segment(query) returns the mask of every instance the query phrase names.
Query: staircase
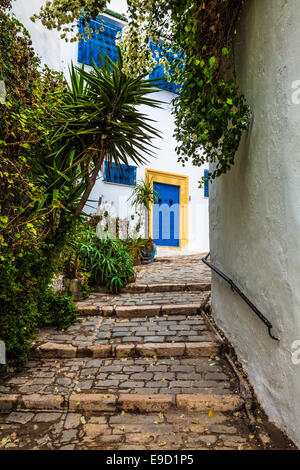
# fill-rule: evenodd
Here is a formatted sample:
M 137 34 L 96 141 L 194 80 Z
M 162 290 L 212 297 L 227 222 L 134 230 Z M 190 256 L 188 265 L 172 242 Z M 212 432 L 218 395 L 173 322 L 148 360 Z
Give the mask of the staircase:
M 244 408 L 245 402 L 238 379 L 223 353 L 222 341 L 212 329 L 202 309 L 207 305 L 210 282 L 178 282 L 135 283 L 118 296 L 112 296 L 99 291 L 84 302 L 78 302 L 79 322 L 63 332 L 49 328 L 42 331 L 32 350 L 31 358 L 24 370 L 0 383 L 0 440 L 5 448 L 17 448 L 106 449 L 237 449 L 256 449 L 261 445 L 250 437 Z M 17 443 L 13 440 L 6 441 L 10 425 L 15 429 Z

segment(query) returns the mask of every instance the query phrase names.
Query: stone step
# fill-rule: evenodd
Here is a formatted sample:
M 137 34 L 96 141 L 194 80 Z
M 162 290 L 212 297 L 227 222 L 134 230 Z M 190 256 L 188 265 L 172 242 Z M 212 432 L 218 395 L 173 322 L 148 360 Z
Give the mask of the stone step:
M 249 437 L 249 429 L 243 412 L 215 412 L 209 416 L 207 412 L 188 411 L 182 412 L 175 409 L 162 413 L 121 413 L 90 411 L 68 411 L 56 410 L 51 412 L 38 410 L 33 411 L 14 411 L 5 415 L 0 415 L 0 449 L 45 450 L 84 450 L 88 449 L 105 450 L 159 450 L 220 449 L 260 449 L 255 439 Z
M 92 315 L 111 316 L 116 316 L 121 318 L 144 317 L 150 317 L 164 315 L 176 315 L 181 314 L 186 315 L 198 313 L 206 305 L 209 293 L 204 291 L 180 292 L 159 292 L 137 293 L 123 293 L 118 295 L 100 294 L 95 293 L 84 301 L 77 302 L 78 314 L 88 316 Z
M 195 291 L 202 291 L 206 292 L 211 290 L 211 282 L 198 282 L 176 283 L 172 283 L 168 283 L 146 284 L 139 283 L 135 283 L 129 284 L 121 291 L 124 293 L 139 293 L 156 292 L 154 293 L 161 292 L 182 292 L 186 291 L 190 292 Z
M 89 305 L 85 304 L 79 305 L 77 303 L 78 312 L 80 316 L 107 316 L 105 317 L 116 316 L 119 318 L 125 318 L 130 319 L 135 317 L 144 318 L 148 318 L 157 316 L 172 315 L 186 315 L 186 316 L 200 313 L 202 307 L 206 304 L 206 299 L 204 303 L 182 304 L 150 305 L 137 305 L 131 306 L 121 305 L 117 306 L 107 305 Z
M 216 342 L 204 342 L 172 343 L 146 343 L 138 344 L 96 345 L 74 346 L 71 344 L 65 344 L 49 342 L 41 344 L 33 349 L 33 355 L 42 358 L 71 358 L 90 357 L 94 358 L 146 357 L 193 357 L 207 357 L 218 354 L 220 350 L 220 345 Z
M 170 357 L 162 359 L 155 357 L 107 359 L 42 359 L 30 361 L 24 370 L 12 377 L 7 377 L 1 386 L 0 406 L 1 410 L 38 408 L 47 409 L 74 408 L 75 396 L 81 395 L 80 402 L 85 396 L 92 397 L 104 404 L 106 398 L 113 401 L 113 408 L 120 406 L 120 396 L 142 396 L 151 396 L 150 400 L 154 400 L 157 395 L 161 401 L 161 396 L 171 396 L 172 400 L 167 399 L 168 403 L 178 404 L 181 408 L 206 406 L 214 396 L 238 396 L 239 390 L 239 383 L 224 360 L 217 357 L 185 358 Z M 206 401 L 202 398 L 201 405 L 194 405 L 190 399 L 183 400 L 186 395 L 206 397 Z
M 67 397 L 57 394 L 5 395 L 0 397 L 0 412 L 7 413 L 16 410 L 44 411 L 67 410 L 73 411 L 116 412 L 120 411 L 145 413 L 164 412 L 177 408 L 177 410 L 202 412 L 212 410 L 216 412 L 234 411 L 239 410 L 243 407 L 244 403 L 243 399 L 238 395 L 230 394 L 226 395 L 202 394 L 179 394 L 175 395 L 167 394 L 125 394 L 81 393 L 74 393 Z
M 201 315 L 186 316 L 182 315 L 166 315 L 147 319 L 143 318 L 124 319 L 97 317 L 81 317 L 78 322 L 63 332 L 53 328 L 45 328 L 39 334 L 38 340 L 33 346 L 33 353 L 41 356 L 54 357 L 104 357 L 141 356 L 144 349 L 150 351 L 157 350 L 157 354 L 166 356 L 182 354 L 195 355 L 209 355 L 217 352 L 219 348 L 218 342 Z
M 121 293 L 153 293 L 176 292 L 188 292 L 199 291 L 206 292 L 211 290 L 211 281 L 205 282 L 197 282 L 175 283 L 169 282 L 155 283 L 151 283 L 147 284 L 138 282 L 130 283 L 126 287 L 122 289 Z M 105 287 L 94 287 L 94 291 L 96 294 L 100 293 L 109 295 L 109 293 Z

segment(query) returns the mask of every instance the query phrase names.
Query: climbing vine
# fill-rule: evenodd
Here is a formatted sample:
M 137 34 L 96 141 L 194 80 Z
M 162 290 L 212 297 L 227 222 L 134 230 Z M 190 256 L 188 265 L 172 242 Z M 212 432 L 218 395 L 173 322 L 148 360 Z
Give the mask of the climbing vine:
M 210 180 L 227 172 L 234 163 L 235 156 L 243 131 L 247 128 L 250 114 L 248 106 L 237 85 L 234 68 L 233 46 L 237 33 L 237 25 L 244 0 L 195 0 L 165 0 L 161 2 L 149 0 L 146 4 L 141 0 L 134 0 L 129 3 L 129 22 L 119 43 L 126 58 L 126 73 L 134 74 L 141 70 L 146 71 L 154 67 L 150 60 L 146 67 L 144 61 L 138 62 L 139 52 L 149 48 L 149 37 L 158 47 L 160 52 L 155 51 L 160 65 L 164 65 L 166 80 L 180 84 L 180 93 L 174 100 L 175 134 L 178 144 L 177 148 L 178 160 L 184 165 L 190 159 L 195 166 L 200 166 L 206 162 L 213 163 Z
M 42 24 L 49 29 L 56 29 L 61 32 L 61 38 L 73 42 L 84 37 L 77 32 L 78 20 L 82 17 L 84 12 L 85 19 L 87 26 L 90 19 L 95 19 L 100 13 L 104 11 L 108 1 L 106 0 L 53 0 L 51 1 L 47 1 L 45 5 L 41 7 L 40 11 L 32 16 L 32 21 L 35 22 L 41 20 Z M 86 26 L 86 32 L 88 36 L 93 32 Z M 70 32 L 72 37 L 67 37 Z

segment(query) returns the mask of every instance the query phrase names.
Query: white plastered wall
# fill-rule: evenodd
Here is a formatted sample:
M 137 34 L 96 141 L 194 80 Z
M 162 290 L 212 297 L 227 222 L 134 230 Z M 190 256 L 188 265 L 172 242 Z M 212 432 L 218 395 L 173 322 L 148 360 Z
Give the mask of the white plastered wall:
M 300 446 L 300 365 L 292 364 L 292 343 L 300 338 L 300 130 L 300 104 L 293 103 L 293 82 L 300 79 L 300 9 L 298 0 L 249 0 L 244 7 L 237 36 L 236 61 L 239 82 L 253 113 L 252 123 L 241 144 L 233 169 L 214 183 L 211 193 L 210 210 L 210 242 L 213 262 L 238 284 L 254 303 L 274 325 L 273 333 L 280 336 L 279 344 L 270 338 L 266 327 L 222 279 L 214 275 L 212 285 L 212 309 L 217 322 L 234 345 L 239 358 L 242 362 L 259 399 L 270 419 L 288 434 Z

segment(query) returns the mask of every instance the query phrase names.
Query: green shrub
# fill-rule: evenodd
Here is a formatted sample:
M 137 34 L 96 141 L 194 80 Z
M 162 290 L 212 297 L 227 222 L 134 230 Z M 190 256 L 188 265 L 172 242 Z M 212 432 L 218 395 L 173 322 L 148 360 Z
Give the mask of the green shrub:
M 152 240 L 151 238 L 146 239 L 142 238 L 127 238 L 129 239 L 122 240 L 122 242 L 126 248 L 127 252 L 131 254 L 133 257 L 135 265 L 139 265 L 144 258 L 145 254 L 145 251 Z
M 76 309 L 71 298 L 58 295 L 48 286 L 58 266 L 58 259 L 52 246 L 42 244 L 38 247 L 28 248 L 21 252 L 22 257 L 16 256 L 15 252 L 10 249 L 2 250 L 0 258 L 0 339 L 5 342 L 9 361 L 14 367 L 19 368 L 25 365 L 30 349 L 30 345 L 37 328 L 48 325 L 56 326 L 64 330 L 75 321 L 77 317 Z
M 47 326 L 55 326 L 62 330 L 66 329 L 76 321 L 78 317 L 78 313 L 77 309 L 74 304 L 72 297 L 65 295 L 56 293 L 52 288 L 48 288 L 44 298 L 39 311 L 38 322 L 38 327 Z
M 117 293 L 129 282 L 134 278 L 134 260 L 132 255 L 128 252 L 125 244 L 120 239 L 107 239 L 103 240 L 98 238 L 92 230 L 87 232 L 86 240 L 79 243 L 79 256 L 82 268 L 90 274 L 90 284 L 97 286 L 104 286 L 112 293 Z

